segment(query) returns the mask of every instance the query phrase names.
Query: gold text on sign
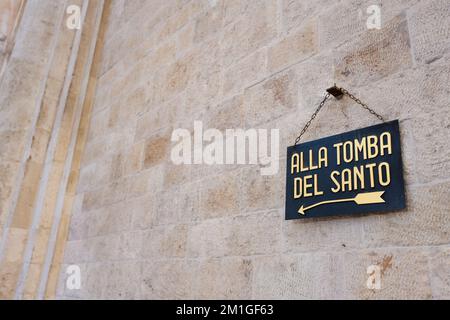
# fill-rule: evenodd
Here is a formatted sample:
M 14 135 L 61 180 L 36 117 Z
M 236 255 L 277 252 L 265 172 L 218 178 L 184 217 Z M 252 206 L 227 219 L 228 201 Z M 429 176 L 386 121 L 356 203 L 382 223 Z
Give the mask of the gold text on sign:
M 315 170 L 328 167 L 330 158 L 330 151 L 332 155 L 331 159 L 335 159 L 337 165 L 355 163 L 355 166 L 339 170 L 333 170 L 330 174 L 329 178 L 332 183 L 331 191 L 334 193 L 368 189 L 369 188 L 374 188 L 377 184 L 383 187 L 388 186 L 391 181 L 391 175 L 389 163 L 384 161 L 377 162 L 375 158 L 392 154 L 392 149 L 391 132 L 385 131 L 378 135 L 369 135 L 354 139 L 334 144 L 332 148 L 322 147 L 315 150 L 311 149 L 304 151 L 293 153 L 291 157 L 291 165 L 290 170 L 291 174 L 296 174 Z M 322 195 L 325 193 L 320 189 L 318 173 L 312 173 L 303 176 L 294 178 L 293 198 L 296 199 Z M 370 159 L 374 159 L 372 163 L 368 163 L 363 165 L 356 165 L 356 162 Z

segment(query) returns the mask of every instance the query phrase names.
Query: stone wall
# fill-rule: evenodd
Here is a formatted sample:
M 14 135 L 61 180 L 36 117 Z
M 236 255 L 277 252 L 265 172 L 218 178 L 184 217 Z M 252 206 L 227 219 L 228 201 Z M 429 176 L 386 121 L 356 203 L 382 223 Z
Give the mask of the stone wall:
M 83 138 L 89 118 L 92 95 L 90 91 L 95 90 L 95 77 L 91 77 L 91 66 L 97 42 L 98 27 L 103 11 L 103 1 L 92 1 L 74 0 L 70 2 L 82 8 L 79 18 L 83 21 L 83 29 L 68 29 L 66 22 L 66 3 L 58 0 L 27 0 L 16 15 L 16 36 L 7 40 L 14 45 L 6 46 L 4 65 L 4 71 L 0 75 L 0 298 L 32 299 L 54 296 L 62 253 L 67 235 L 66 231 L 72 205 L 73 192 Z
M 450 76 L 450 8 L 445 0 L 403 0 L 399 1 L 331 0 L 308 1 L 278 0 L 243 1 L 227 0 L 112 0 L 105 9 L 104 34 L 98 37 L 103 49 L 95 65 L 92 110 L 81 117 L 89 124 L 85 143 L 79 145 L 79 167 L 72 167 L 73 179 L 68 182 L 75 189 L 67 207 L 71 217 L 67 240 L 64 231 L 58 239 L 59 252 L 64 251 L 56 298 L 139 298 L 146 299 L 169 298 L 347 298 L 369 299 L 392 298 L 450 298 L 450 177 L 450 109 L 448 100 Z M 407 203 L 407 209 L 400 212 L 353 217 L 284 221 L 285 148 L 291 145 L 323 96 L 324 89 L 335 83 L 350 90 L 387 119 L 400 121 Z M 172 131 L 178 127 L 192 130 L 194 120 L 201 120 L 206 128 L 280 128 L 280 171 L 274 176 L 261 176 L 259 165 L 174 165 L 170 158 Z M 329 101 L 304 136 L 305 141 L 374 124 L 378 120 L 349 99 Z M 65 286 L 67 266 L 72 264 L 81 267 L 81 290 L 70 290 Z M 378 265 L 382 271 L 381 290 L 369 290 L 366 285 L 369 265 Z M 379 4 L 382 24 L 380 30 L 367 28 L 367 7 Z

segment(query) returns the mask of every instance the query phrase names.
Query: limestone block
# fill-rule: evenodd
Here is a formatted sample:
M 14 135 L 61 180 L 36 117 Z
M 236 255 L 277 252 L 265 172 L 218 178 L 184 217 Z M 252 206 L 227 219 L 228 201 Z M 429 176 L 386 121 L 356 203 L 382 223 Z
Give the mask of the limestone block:
M 221 89 L 223 85 L 223 65 L 221 51 L 220 40 L 215 37 L 196 46 L 194 50 L 189 51 L 189 55 L 184 59 L 189 61 L 189 79 L 185 94 L 186 104 L 189 106 L 196 106 L 202 108 L 212 103 L 218 103 L 221 97 Z
M 32 2 L 26 5 L 22 17 L 23 24 L 16 36 L 14 49 L 11 56 L 15 58 L 22 59 L 37 65 L 43 66 L 47 63 L 53 49 L 52 44 L 53 38 L 58 30 L 56 25 L 59 21 L 53 17 L 59 16 L 63 6 L 61 3 L 49 1 L 43 2 Z M 30 41 L 31 38 L 35 41 Z
M 86 240 L 75 240 L 71 241 L 67 241 L 64 251 L 64 263 L 71 264 L 80 264 L 88 261 L 88 253 L 86 250 Z
M 39 67 L 24 60 L 11 58 L 8 63 L 8 67 L 3 74 L 3 81 L 4 85 L 0 88 L 0 110 L 1 114 L 0 121 L 0 125 L 3 130 L 23 130 L 28 128 L 31 124 L 33 112 L 35 111 L 37 97 L 39 88 L 36 84 L 43 80 L 44 76 L 44 71 Z
M 317 20 L 313 19 L 313 20 L 306 22 L 304 26 L 294 33 L 289 35 L 271 47 L 268 51 L 268 69 L 272 72 L 300 61 L 306 59 L 310 56 L 315 54 L 318 50 Z
M 190 180 L 192 176 L 191 174 L 192 170 L 192 165 L 176 165 L 171 162 L 173 161 L 169 161 L 164 164 L 163 172 L 164 176 L 164 188 L 168 188 L 178 184 L 184 183 Z
M 226 242 L 230 233 L 230 227 L 229 220 L 223 218 L 219 219 L 210 219 L 202 221 L 194 225 L 189 228 L 188 238 L 187 255 L 189 258 L 194 257 L 194 258 L 201 257 L 221 257 L 227 255 L 228 249 Z
M 188 229 L 186 225 L 181 224 L 177 225 L 169 225 L 161 227 L 159 226 L 149 229 L 144 232 L 142 246 L 141 256 L 144 258 L 171 257 L 183 257 L 185 256 L 187 240 L 187 233 Z
M 161 106 L 156 106 L 149 108 L 149 110 L 141 115 L 137 120 L 136 130 L 135 141 L 138 141 L 144 138 L 148 137 L 164 128 L 167 128 L 168 125 L 173 122 L 178 107 L 181 103 L 177 96 L 174 100 L 170 101 L 166 104 Z
M 426 182 L 443 179 L 447 179 L 450 168 L 450 154 L 448 137 L 450 133 L 450 115 L 448 110 L 442 110 L 433 114 L 424 113 L 416 117 L 411 124 L 411 130 L 415 144 L 415 157 L 416 173 L 420 182 Z
M 282 0 L 281 4 L 282 8 L 282 26 L 284 31 L 290 31 L 304 24 L 304 23 L 308 18 L 316 16 L 320 13 L 332 7 L 335 12 L 337 10 L 332 6 L 336 3 L 330 0 L 308 1 Z
M 89 299 L 100 299 L 106 297 L 106 287 L 109 281 L 115 281 L 112 279 L 110 280 L 111 275 L 110 271 L 111 267 L 111 263 L 93 262 L 95 263 L 89 263 L 85 265 L 85 272 L 82 268 L 81 276 L 82 274 L 81 283 L 81 292 L 80 296 Z M 113 293 L 111 291 L 111 296 Z
M 374 5 L 378 6 L 380 13 L 381 30 L 387 27 L 390 20 L 418 2 L 417 0 L 406 0 L 394 1 L 380 0 L 376 1 L 360 0 L 353 0 L 328 6 L 328 9 L 323 11 L 320 15 L 320 45 L 321 49 L 329 48 L 333 48 L 347 41 L 351 40 L 364 32 L 376 32 L 378 29 L 369 29 L 366 22 L 371 22 L 375 16 L 373 11 L 367 11 L 370 6 Z
M 332 254 L 319 252 L 299 255 L 273 255 L 265 257 L 259 257 L 254 259 L 254 275 L 252 284 L 253 288 L 252 299 L 320 299 L 336 297 L 337 280 L 340 276 L 336 267 L 337 258 Z
M 107 279 L 103 295 L 104 299 L 110 299 L 127 300 L 139 297 L 140 283 L 139 285 L 140 275 L 140 265 L 132 261 L 115 261 L 107 268 Z
M 157 193 L 155 198 L 154 219 L 154 224 L 159 225 L 191 222 L 195 218 L 199 216 L 200 196 L 200 187 L 198 183 L 187 183 L 179 186 L 166 189 Z
M 197 299 L 251 299 L 251 282 L 253 271 L 253 264 L 250 259 L 238 257 L 229 257 L 231 258 L 215 259 L 199 260 L 197 266 L 193 269 L 196 274 L 203 276 L 194 278 L 193 283 L 192 298 Z
M 366 218 L 352 216 L 351 218 L 347 217 L 296 220 L 294 221 L 284 221 L 283 226 L 284 252 L 307 252 L 338 251 L 364 247 L 363 238 L 363 224 Z
M 170 9 L 170 16 L 163 20 L 161 25 L 158 29 L 156 38 L 158 42 L 161 42 L 172 35 L 181 28 L 189 21 L 190 17 L 191 11 L 194 7 L 188 5 L 184 5 L 177 8 Z M 173 6 L 173 4 L 170 5 Z
M 294 69 L 297 75 L 299 92 L 299 101 L 298 106 L 299 110 L 305 117 L 309 117 L 315 111 L 325 94 L 325 90 L 333 85 L 335 81 L 333 74 L 333 61 L 330 57 L 331 52 L 326 52 L 314 56 L 299 64 Z
M 411 66 L 412 62 L 407 22 L 404 15 L 399 15 L 388 22 L 385 27 L 379 30 L 368 30 L 355 40 L 341 46 L 336 50 L 335 57 L 335 77 L 337 81 L 353 86 L 362 85 L 377 80 Z
M 230 230 L 226 242 L 228 254 L 235 256 L 243 256 L 263 254 L 271 254 L 280 251 L 281 226 L 283 219 L 278 211 L 271 211 L 266 213 L 257 213 L 253 215 L 232 217 L 228 222 Z
M 223 19 L 223 8 L 221 4 L 215 6 L 204 12 L 196 19 L 195 25 L 195 29 L 194 42 L 200 42 L 207 38 L 212 36 L 222 29 Z
M 244 58 L 235 64 L 229 67 L 225 72 L 224 76 L 224 80 L 223 91 L 225 95 L 229 93 L 240 93 L 245 88 L 256 82 L 258 79 L 262 79 L 266 72 L 266 61 L 267 51 L 264 47 L 263 49 L 257 51 Z
M 113 234 L 114 235 L 101 236 L 99 237 L 89 238 L 84 245 L 85 250 L 87 251 L 88 257 L 88 262 L 109 261 L 115 259 L 118 255 L 119 235 Z
M 129 202 L 119 202 L 112 205 L 103 207 L 101 209 L 92 211 L 87 214 L 88 216 L 87 220 L 88 226 L 88 237 L 102 236 L 122 232 L 130 229 L 132 220 L 132 215 L 129 210 Z
M 4 300 L 13 298 L 15 289 L 15 285 L 19 276 L 21 269 L 21 265 L 18 261 L 17 263 L 3 261 L 0 265 L 0 280 L 2 284 L 0 287 L 0 299 Z
M 448 247 L 442 247 L 444 248 L 434 249 L 432 253 L 431 252 L 430 263 L 431 269 L 430 274 L 432 286 L 433 296 L 434 299 L 449 299 L 450 295 L 450 273 L 449 269 L 450 259 L 450 251 Z
M 186 299 L 191 298 L 191 292 L 192 282 L 196 275 L 192 271 L 195 262 L 189 260 L 157 259 L 150 259 L 148 260 L 143 260 L 141 264 L 142 271 L 140 288 L 141 290 L 141 299 Z
M 0 152 L 2 161 L 14 162 L 12 161 L 20 161 L 21 154 L 25 146 L 25 142 L 26 130 L 9 130 L 7 129 L 0 131 L 0 141 L 2 142 L 0 146 Z
M 244 95 L 244 103 L 246 115 L 246 121 L 248 126 L 253 126 L 271 120 L 275 119 L 280 116 L 293 111 L 297 108 L 298 100 L 298 80 L 293 70 L 289 69 L 272 77 L 245 90 Z
M 157 197 L 157 193 L 151 192 L 140 197 L 135 198 L 128 201 L 129 208 L 128 209 L 132 215 L 132 225 L 131 230 L 135 230 L 148 229 L 154 225 L 155 215 L 155 210 L 158 199 Z
M 375 247 L 382 246 L 401 246 L 447 244 L 450 239 L 449 231 L 450 219 L 448 216 L 448 210 L 450 203 L 450 197 L 447 191 L 450 183 L 438 183 L 428 186 L 408 187 L 406 190 L 407 210 L 394 213 L 388 213 L 370 217 L 371 218 L 364 222 L 364 233 L 367 245 Z
M 421 63 L 429 63 L 442 57 L 444 53 L 450 49 L 450 15 L 448 2 L 441 0 L 434 0 L 419 3 L 408 11 L 408 20 L 410 31 L 411 41 L 415 59 Z
M 340 297 L 351 299 L 427 299 L 431 298 L 431 289 L 428 270 L 428 263 L 427 256 L 419 249 L 391 249 L 387 248 L 385 249 L 380 249 L 357 251 L 345 253 L 341 256 L 342 266 L 342 272 Z M 379 267 L 381 280 L 379 289 L 367 289 L 367 280 L 370 279 L 366 269 L 372 265 Z
M 7 218 L 8 208 L 10 196 L 15 182 L 15 176 L 10 172 L 16 172 L 19 166 L 18 162 L 7 161 L 0 158 L 0 219 L 0 229 L 3 229 L 3 226 Z
M 228 25 L 224 30 L 224 35 L 221 44 L 224 60 L 224 65 L 227 66 L 238 61 L 245 56 L 257 50 L 265 45 L 276 36 L 277 30 L 277 6 L 276 2 L 269 0 L 266 0 L 248 4 L 248 8 L 244 10 L 243 14 L 233 23 Z
M 279 208 L 284 207 L 284 199 L 285 177 L 284 167 L 281 167 L 277 174 L 273 175 L 261 176 L 259 167 L 249 167 L 244 169 L 241 180 L 242 200 L 242 207 L 245 212 L 260 210 L 276 209 Z
M 244 128 L 245 118 L 245 113 L 244 108 L 243 99 L 242 95 L 238 95 L 225 101 L 211 110 L 207 111 L 205 127 L 204 130 L 211 128 L 215 129 L 220 130 L 225 139 L 226 129 L 233 129 Z
M 46 96 L 42 102 L 42 103 L 37 124 L 37 127 L 50 132 L 51 131 L 53 127 L 56 110 L 58 104 L 58 100 L 47 97 Z
M 80 240 L 86 238 L 88 234 L 88 227 L 89 229 L 88 220 L 88 212 L 84 212 L 81 210 L 83 198 L 81 193 L 81 196 L 77 196 L 74 201 L 72 214 L 71 217 L 68 234 L 68 241 L 75 240 Z
M 240 208 L 239 203 L 239 196 L 240 192 L 239 187 L 239 179 L 236 172 L 228 172 L 220 176 L 210 179 L 209 178 L 202 184 L 200 192 L 200 204 L 199 219 L 203 219 L 236 214 Z
M 177 52 L 181 53 L 185 52 L 190 49 L 193 44 L 195 33 L 195 24 L 196 23 L 193 22 L 189 23 L 180 30 L 177 35 Z
M 145 143 L 144 156 L 144 168 L 148 168 L 152 166 L 156 165 L 160 163 L 166 159 L 170 150 L 169 151 L 170 143 L 170 138 L 169 133 L 165 134 L 160 134 L 154 135 L 148 138 Z
M 126 231 L 120 234 L 119 238 L 118 245 L 117 259 L 122 260 L 131 260 L 138 259 L 140 255 L 141 248 L 143 235 L 143 231 L 139 230 L 134 230 L 130 231 Z

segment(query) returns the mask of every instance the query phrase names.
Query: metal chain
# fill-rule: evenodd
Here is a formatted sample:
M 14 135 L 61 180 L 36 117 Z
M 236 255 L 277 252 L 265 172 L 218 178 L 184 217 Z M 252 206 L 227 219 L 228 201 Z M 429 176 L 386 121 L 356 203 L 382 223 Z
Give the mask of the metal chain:
M 299 142 L 301 138 L 308 128 L 323 106 L 327 100 L 330 96 L 330 93 L 327 93 L 323 99 L 320 103 L 318 107 L 312 115 L 310 119 L 306 124 L 300 133 L 300 134 L 296 139 L 294 145 L 295 145 Z
M 384 118 L 380 115 L 377 113 L 366 104 L 352 94 L 344 88 L 336 87 L 338 89 L 344 94 L 346 95 L 372 114 L 376 116 L 377 118 L 383 122 L 385 122 Z M 295 141 L 294 145 L 297 145 L 301 138 L 307 130 L 316 116 L 330 96 L 330 93 L 327 93 L 323 99 L 320 103 L 318 107 L 312 115 L 310 119 L 306 124 Z
M 366 104 L 349 92 L 345 89 L 343 88 L 339 88 L 343 94 L 347 95 L 349 97 L 364 108 L 364 109 L 368 110 L 371 114 L 375 115 L 377 118 L 383 122 L 385 122 L 384 118 L 380 115 L 377 113 Z

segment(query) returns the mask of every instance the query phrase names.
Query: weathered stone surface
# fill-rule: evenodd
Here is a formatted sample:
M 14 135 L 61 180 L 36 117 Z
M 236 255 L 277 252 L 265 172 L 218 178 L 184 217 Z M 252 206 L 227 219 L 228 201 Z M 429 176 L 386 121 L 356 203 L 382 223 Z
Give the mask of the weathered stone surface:
M 241 180 L 242 186 L 242 206 L 243 210 L 248 211 L 265 210 L 275 208 L 281 208 L 284 203 L 284 187 L 285 183 L 284 179 L 285 175 L 284 167 L 281 167 L 277 174 L 273 175 L 261 176 L 259 167 L 250 167 L 244 169 Z
M 359 248 L 364 247 L 363 241 L 363 225 L 364 217 L 351 218 L 341 217 L 342 218 L 296 220 L 283 225 L 284 243 L 284 252 L 309 252 L 336 251 L 347 250 L 350 248 Z
M 426 254 L 421 249 L 403 249 L 387 248 L 385 249 L 380 249 L 346 252 L 341 256 L 343 276 L 340 280 L 339 296 L 342 298 L 355 299 L 392 299 L 396 298 L 407 299 L 430 299 L 432 295 L 428 270 L 428 262 Z M 381 289 L 367 289 L 367 282 L 369 276 L 367 269 L 371 265 L 378 266 L 380 271 L 381 279 Z
M 156 135 L 151 137 L 147 140 L 145 144 L 144 157 L 144 168 L 148 168 L 157 164 L 161 163 L 167 156 L 169 151 L 170 139 L 169 135 Z
M 441 0 L 433 0 L 420 3 L 412 8 L 408 13 L 408 20 L 411 31 L 410 31 L 412 46 L 415 58 L 418 62 L 425 63 L 430 63 L 435 60 L 442 58 L 443 54 L 450 49 L 450 15 L 448 2 Z
M 205 130 L 209 128 L 220 130 L 225 139 L 226 129 L 244 128 L 244 117 L 245 113 L 244 108 L 243 99 L 242 95 L 238 95 L 225 101 L 221 104 L 215 107 L 207 112 L 207 117 L 205 125 Z
M 148 137 L 152 134 L 162 129 L 167 127 L 173 120 L 175 116 L 175 113 L 179 104 L 179 101 L 176 97 L 173 101 L 163 106 L 157 106 L 153 107 L 148 111 L 138 118 L 136 130 L 135 141 Z
M 288 70 L 272 77 L 245 90 L 244 99 L 246 122 L 248 126 L 254 126 L 276 118 L 287 113 L 291 112 L 297 108 L 298 100 L 298 81 L 294 71 L 292 70 Z
M 221 30 L 223 18 L 223 14 L 222 5 L 215 5 L 212 9 L 208 10 L 203 13 L 196 19 L 195 28 L 194 42 L 201 42 L 206 38 L 212 36 L 220 30 Z
M 282 0 L 282 22 L 283 30 L 288 31 L 296 28 L 300 26 L 309 18 L 315 16 L 322 11 L 333 6 L 335 2 L 329 0 L 309 1 Z M 332 10 L 335 10 L 334 6 Z
M 195 261 L 185 260 L 178 260 L 168 259 L 158 260 L 150 259 L 142 261 L 141 266 L 142 271 L 141 282 L 141 299 L 185 299 L 192 298 L 191 293 L 192 282 L 195 277 L 191 270 L 195 265 Z
M 237 63 L 229 67 L 225 72 L 224 79 L 224 83 L 223 90 L 224 94 L 232 93 L 234 92 L 239 93 L 245 88 L 264 76 L 266 69 L 266 49 L 262 49 L 244 58 Z
M 412 59 L 410 51 L 410 44 L 408 30 L 407 21 L 404 15 L 399 15 L 387 23 L 385 27 L 379 30 L 369 30 L 353 41 L 341 46 L 336 50 L 335 59 L 335 78 L 340 82 L 355 86 L 365 84 L 371 81 L 375 81 L 388 75 L 409 67 L 412 65 Z
M 370 6 L 376 5 L 380 11 L 381 30 L 387 27 L 392 18 L 404 12 L 407 8 L 411 7 L 419 1 L 417 0 L 406 0 L 394 1 L 380 0 L 376 1 L 364 0 L 356 0 L 352 1 L 346 1 L 342 3 L 337 3 L 329 4 L 325 10 L 320 15 L 320 45 L 321 49 L 329 48 L 333 48 L 344 42 L 349 41 L 366 31 L 375 33 L 377 29 L 369 29 L 366 24 L 376 19 L 375 13 L 371 10 Z
M 324 253 L 309 253 L 311 254 L 293 255 L 277 255 L 257 258 L 254 261 L 253 294 L 252 299 L 315 299 L 332 298 L 336 297 L 337 283 L 339 276 L 337 268 L 337 263 L 338 259 L 335 255 Z
M 137 299 L 140 295 L 140 279 L 141 271 L 140 264 L 136 263 L 133 261 L 117 261 L 109 264 L 106 270 L 106 280 L 102 295 L 104 299 L 113 299 L 124 300 Z M 91 281 L 95 281 L 94 276 Z
M 196 183 L 189 184 L 182 184 L 181 186 L 163 190 L 154 195 L 154 201 L 155 205 L 153 209 L 153 225 L 159 225 L 181 223 L 188 223 L 199 216 L 200 208 L 200 186 Z
M 100 68 L 87 141 L 80 170 L 68 241 L 58 289 L 60 298 L 154 299 L 225 298 L 359 299 L 448 298 L 448 173 L 448 103 L 450 75 L 445 2 L 436 0 L 368 1 L 364 0 L 274 1 L 112 1 L 100 60 L 95 67 Z M 322 99 L 325 89 L 335 83 L 346 88 L 388 120 L 399 119 L 408 208 L 400 212 L 349 217 L 294 221 L 284 221 L 286 146 L 291 145 Z M 279 172 L 271 176 L 261 176 L 261 165 L 174 165 L 170 158 L 172 129 L 185 128 L 192 133 L 194 120 L 202 120 L 204 129 L 280 129 Z M 378 120 L 347 97 L 337 101 L 332 97 L 301 139 L 307 141 L 375 124 Z M 32 99 L 23 94 L 18 98 L 1 95 L 0 102 L 23 107 L 16 111 L 3 107 L 0 119 L 1 139 L 9 133 L 11 142 L 0 148 L 11 154 L 27 127 L 14 120 L 29 119 Z M 15 78 L 25 70 L 34 70 L 36 76 L 43 76 L 40 69 L 28 64 L 22 67 L 17 59 L 16 69 L 10 69 L 10 78 L 16 79 L 4 89 L 35 93 L 34 81 L 27 76 L 21 81 Z M 80 265 L 82 272 L 82 289 L 77 292 L 64 289 L 65 267 L 72 263 Z M 18 157 L 9 157 L 0 167 L 0 188 L 2 195 L 9 193 L 13 183 L 4 172 L 15 168 Z M 378 265 L 382 272 L 381 290 L 367 290 L 368 265 Z M 367 30 L 367 6 L 380 5 L 382 29 Z M 44 104 L 41 130 L 52 131 L 51 110 L 57 100 L 48 98 Z M 7 281 L 13 282 L 20 264 L 10 266 Z M 59 78 L 48 87 L 48 97 L 56 95 Z M 14 262 L 20 256 L 12 254 Z
M 317 52 L 318 48 L 317 21 L 315 20 L 311 20 L 304 25 L 301 29 L 283 39 L 278 43 L 271 47 L 268 52 L 268 68 L 271 72 L 279 70 L 281 68 L 303 60 Z
M 447 244 L 450 239 L 449 226 L 450 228 L 450 219 L 448 213 L 448 209 L 450 205 L 450 197 L 448 193 L 449 182 L 445 183 L 438 183 L 430 186 L 426 185 L 420 187 L 410 188 L 406 188 L 407 207 L 407 211 L 403 211 L 367 217 L 366 221 L 364 221 L 364 233 L 367 245 L 376 247 L 385 246 L 431 245 L 443 244 Z M 432 211 L 426 210 L 432 206 Z
M 142 249 L 141 254 L 144 258 L 167 257 L 184 257 L 186 252 L 187 234 L 188 229 L 186 225 L 180 225 L 170 225 L 161 227 L 159 226 L 146 230 L 143 236 L 143 241 L 141 247 Z
M 235 22 L 227 26 L 224 30 L 224 35 L 221 44 L 223 51 L 224 61 L 225 67 L 235 62 L 266 44 L 275 36 L 277 31 L 276 22 L 276 17 L 277 11 L 276 6 L 276 2 L 269 0 L 265 0 L 257 3 L 250 3 L 247 7 Z
M 202 219 L 216 217 L 220 217 L 226 215 L 231 215 L 237 213 L 239 209 L 239 180 L 236 172 L 233 171 L 213 179 L 209 179 L 203 183 L 200 193 L 200 205 L 199 218 Z
M 450 295 L 450 272 L 449 268 L 450 262 L 450 250 L 447 246 L 443 248 L 436 248 L 430 255 L 430 264 L 431 268 L 430 275 L 433 295 L 433 299 L 449 299 Z
M 251 298 L 251 282 L 253 271 L 253 264 L 250 259 L 235 257 L 229 257 L 231 258 L 215 259 L 199 260 L 195 268 L 191 269 L 197 274 L 203 276 L 195 277 L 193 281 L 192 298 L 197 299 L 247 299 Z

